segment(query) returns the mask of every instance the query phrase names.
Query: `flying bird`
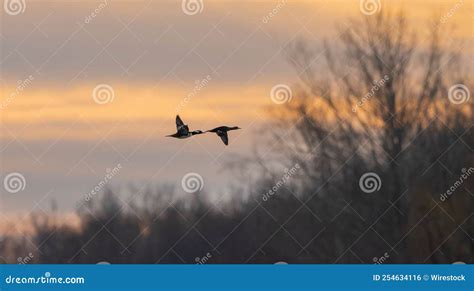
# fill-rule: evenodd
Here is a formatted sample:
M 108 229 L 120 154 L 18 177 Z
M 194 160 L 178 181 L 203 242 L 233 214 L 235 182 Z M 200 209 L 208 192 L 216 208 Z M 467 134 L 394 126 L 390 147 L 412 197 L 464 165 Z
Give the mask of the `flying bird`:
M 171 135 L 167 135 L 166 137 L 172 137 L 182 139 L 190 137 L 194 135 L 203 134 L 204 132 L 200 130 L 190 131 L 188 125 L 184 124 L 184 123 L 179 116 L 178 114 L 176 117 L 176 123 L 177 131 L 176 133 Z
M 205 131 L 208 132 L 213 132 L 215 133 L 221 138 L 225 145 L 228 145 L 228 136 L 227 132 L 231 130 L 233 130 L 242 129 L 236 126 L 232 127 L 225 126 L 221 126 L 210 130 Z

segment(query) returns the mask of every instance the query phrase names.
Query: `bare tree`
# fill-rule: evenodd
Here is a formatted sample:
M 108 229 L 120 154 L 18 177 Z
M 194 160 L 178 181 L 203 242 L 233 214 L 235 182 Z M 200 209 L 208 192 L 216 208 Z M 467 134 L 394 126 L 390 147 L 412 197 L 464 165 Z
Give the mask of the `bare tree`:
M 272 111 L 274 125 L 264 132 L 273 132 L 272 145 L 254 159 L 244 161 L 235 166 L 243 180 L 231 196 L 246 199 L 229 201 L 226 207 L 205 201 L 201 193 L 178 200 L 173 186 L 141 191 L 131 187 L 133 202 L 127 208 L 116 193 L 110 189 L 86 203 L 78 210 L 79 228 L 57 225 L 53 217 L 33 216 L 34 241 L 38 250 L 34 261 L 45 263 L 94 263 L 101 261 L 116 263 L 204 263 L 234 263 L 274 263 L 278 261 L 293 263 L 371 263 L 383 256 L 385 263 L 451 263 L 455 261 L 472 262 L 474 248 L 472 241 L 474 174 L 461 184 L 458 180 L 462 169 L 471 169 L 474 164 L 473 104 L 456 105 L 448 102 L 448 86 L 465 83 L 456 50 L 450 45 L 444 47 L 445 39 L 439 26 L 435 26 L 425 41 L 413 33 L 403 15 L 382 14 L 353 22 L 349 28 L 343 28 L 335 40 L 327 41 L 323 51 L 312 51 L 305 41 L 296 42 L 288 49 L 288 57 L 302 80 L 300 87 L 295 87 L 292 101 Z M 24 253 L 27 243 L 8 238 L 0 244 L 0 262 L 13 262 Z M 374 172 L 380 176 L 381 187 L 377 192 L 364 193 L 359 184 L 360 177 L 366 172 Z M 454 185 L 458 185 L 455 193 L 443 200 L 439 197 Z M 315 63 L 323 57 L 326 62 L 326 69 Z
M 347 249 L 349 233 L 359 234 L 369 226 L 368 221 L 374 221 L 389 202 L 398 210 L 380 218 L 381 226 L 380 232 L 396 246 L 406 243 L 402 235 L 419 220 L 413 220 L 413 201 L 421 197 L 431 197 L 449 186 L 452 173 L 459 172 L 466 162 L 463 156 L 472 159 L 472 148 L 463 146 L 459 140 L 466 144 L 472 142 L 472 130 L 473 110 L 469 105 L 456 105 L 449 102 L 447 89 L 455 84 L 463 84 L 467 82 L 460 64 L 459 46 L 452 42 L 446 42 L 446 32 L 441 25 L 434 23 L 426 37 L 417 35 L 409 25 L 403 13 L 388 12 L 366 17 L 361 20 L 352 20 L 348 26 L 340 29 L 338 39 L 326 41 L 322 51 L 312 50 L 309 43 L 299 40 L 289 46 L 287 56 L 301 80 L 301 86 L 294 88 L 296 97 L 283 108 L 279 107 L 273 111 L 275 121 L 284 132 L 291 131 L 293 142 L 281 143 L 280 154 L 290 160 L 301 164 L 306 177 L 301 180 L 311 181 L 302 195 L 306 197 L 306 202 L 317 214 L 339 208 L 338 200 L 351 201 L 358 217 L 370 219 L 353 225 L 353 221 L 346 221 L 343 226 L 334 228 L 336 246 L 340 244 L 342 250 Z M 358 187 L 359 177 L 366 172 L 375 172 L 380 175 L 383 186 L 376 198 L 366 199 Z M 437 181 L 437 185 L 425 190 L 429 193 L 416 193 L 415 186 L 426 185 L 427 176 Z M 443 232 L 439 231 L 432 246 L 440 242 Z M 323 55 L 327 67 L 318 62 Z M 423 200 L 426 206 L 434 202 Z M 446 166 L 451 175 L 441 168 Z M 443 166 L 437 164 L 443 157 Z M 339 231 L 344 232 L 344 238 L 340 237 Z

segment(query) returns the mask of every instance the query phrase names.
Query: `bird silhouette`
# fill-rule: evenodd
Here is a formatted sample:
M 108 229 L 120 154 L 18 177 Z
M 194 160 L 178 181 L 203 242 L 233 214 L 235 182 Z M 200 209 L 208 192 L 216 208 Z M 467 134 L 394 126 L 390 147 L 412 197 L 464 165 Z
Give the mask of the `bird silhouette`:
M 177 131 L 176 133 L 171 135 L 167 135 L 166 137 L 172 137 L 182 139 L 190 137 L 194 135 L 203 134 L 204 132 L 200 130 L 190 131 L 188 125 L 184 124 L 184 123 L 179 116 L 178 114 L 176 117 L 176 123 Z
M 208 132 L 213 132 L 217 134 L 222 140 L 227 147 L 228 144 L 228 136 L 227 132 L 231 130 L 233 130 L 242 129 L 236 126 L 232 127 L 225 126 L 221 126 L 210 130 L 205 131 Z

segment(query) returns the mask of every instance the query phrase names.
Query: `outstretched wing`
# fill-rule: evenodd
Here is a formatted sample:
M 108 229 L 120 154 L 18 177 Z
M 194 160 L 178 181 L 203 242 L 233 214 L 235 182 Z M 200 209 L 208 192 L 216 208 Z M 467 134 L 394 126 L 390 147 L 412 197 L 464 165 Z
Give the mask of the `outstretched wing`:
M 218 131 L 217 134 L 222 140 L 226 146 L 227 144 L 228 146 L 228 136 L 226 131 Z
M 181 134 L 186 135 L 188 134 L 189 130 L 188 126 L 184 124 L 184 123 L 179 116 L 178 114 L 176 117 L 176 120 L 177 132 Z
M 176 124 L 178 131 L 180 128 L 181 127 L 185 125 L 183 121 L 181 119 L 179 115 L 177 115 L 176 118 Z

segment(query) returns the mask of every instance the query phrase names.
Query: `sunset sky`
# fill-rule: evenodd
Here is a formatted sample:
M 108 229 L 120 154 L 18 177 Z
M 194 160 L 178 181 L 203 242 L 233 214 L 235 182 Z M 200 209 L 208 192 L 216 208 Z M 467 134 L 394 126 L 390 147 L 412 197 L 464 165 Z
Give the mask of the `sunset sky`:
M 1 114 L 0 149 L 2 177 L 11 172 L 21 173 L 26 179 L 26 189 L 14 194 L 2 190 L 0 197 L 0 213 L 48 209 L 51 199 L 57 200 L 60 210 L 68 211 L 101 181 L 109 170 L 120 163 L 123 168 L 109 184 L 117 188 L 132 184 L 153 187 L 164 182 L 179 185 L 183 176 L 190 172 L 199 173 L 204 178 L 206 191 L 223 191 L 234 182 L 232 175 L 222 171 L 227 156 L 251 153 L 259 128 L 268 121 L 265 111 L 266 106 L 275 106 L 270 97 L 271 88 L 278 84 L 295 85 L 299 79 L 285 59 L 282 47 L 294 39 L 306 39 L 322 55 L 322 40 L 336 42 L 338 37 L 336 26 L 346 27 L 348 19 L 362 17 L 359 0 L 335 1 L 203 1 L 202 11 L 188 16 L 183 10 L 181 1 L 58 1 L 26 0 L 23 12 L 12 16 L 3 9 L 1 16 L 1 49 L 0 68 Z M 462 41 L 469 68 L 473 63 L 473 1 L 382 1 L 382 9 L 404 9 L 409 19 L 419 30 L 421 45 L 425 44 L 428 21 L 450 15 L 442 25 L 453 27 L 452 41 Z M 226 148 L 217 136 L 209 134 L 186 140 L 169 139 L 163 136 L 176 132 L 174 120 L 177 113 L 194 129 L 208 129 L 222 125 L 237 125 L 244 129 L 230 133 L 230 145 Z M 101 83 L 113 88 L 113 98 L 103 105 L 94 101 L 93 91 Z M 317 62 L 325 63 L 322 56 Z

